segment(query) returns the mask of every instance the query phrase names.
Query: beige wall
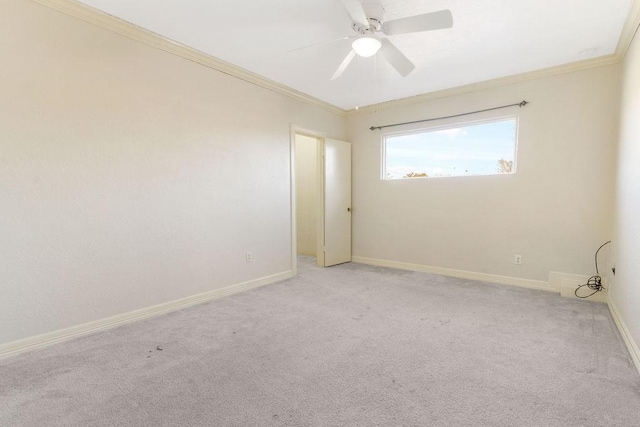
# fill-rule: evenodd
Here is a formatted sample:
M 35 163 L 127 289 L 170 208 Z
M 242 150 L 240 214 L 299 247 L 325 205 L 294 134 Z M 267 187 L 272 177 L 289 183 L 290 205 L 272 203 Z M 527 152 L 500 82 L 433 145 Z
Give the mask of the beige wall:
M 3 36 L 0 41 L 0 170 L 0 344 L 80 324 L 242 282 L 291 270 L 290 123 L 325 132 L 332 137 L 345 139 L 344 118 L 152 48 L 27 0 L 4 0 L 0 20 Z M 245 251 L 253 251 L 254 262 L 245 264 Z
M 297 246 L 297 252 L 302 255 L 317 256 L 317 213 L 318 207 L 317 192 L 317 154 L 318 142 L 316 138 L 296 134 L 295 155 L 296 191 L 296 206 Z
M 599 245 L 611 237 L 612 199 L 618 110 L 618 64 L 488 89 L 431 101 L 383 109 L 377 112 L 363 111 L 348 116 L 348 138 L 353 144 L 353 252 L 355 256 L 535 280 L 546 281 L 550 271 L 581 274 L 593 274 L 593 254 Z M 518 113 L 520 117 L 518 147 L 517 174 L 509 175 L 401 180 L 380 180 L 381 131 L 370 131 L 368 127 L 449 115 L 519 102 L 524 99 L 532 103 L 524 108 L 498 112 L 497 115 Z M 495 113 L 483 113 L 466 120 L 494 117 Z M 522 265 L 513 264 L 514 254 L 523 255 Z M 414 125 L 391 129 L 395 131 L 418 128 Z M 455 121 L 445 120 L 435 124 L 440 125 Z
M 637 35 L 624 60 L 621 109 L 620 138 L 618 150 L 616 218 L 616 226 L 614 242 L 614 259 L 616 273 L 611 291 L 611 298 L 637 347 L 640 342 L 640 180 L 640 41 Z

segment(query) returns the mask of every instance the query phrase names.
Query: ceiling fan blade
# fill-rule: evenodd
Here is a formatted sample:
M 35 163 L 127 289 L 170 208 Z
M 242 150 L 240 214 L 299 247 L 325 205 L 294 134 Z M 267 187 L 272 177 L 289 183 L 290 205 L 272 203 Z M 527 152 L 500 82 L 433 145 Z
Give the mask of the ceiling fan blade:
M 361 25 L 366 29 L 370 28 L 369 27 L 369 23 L 365 12 L 363 8 L 361 3 L 357 0 L 341 0 L 342 3 L 354 22 Z
M 390 65 L 404 77 L 411 73 L 416 66 L 401 52 L 397 48 L 392 42 L 387 39 L 381 39 L 382 46 L 379 52 L 390 64 Z
M 386 22 L 383 25 L 383 32 L 389 35 L 393 35 L 410 33 L 451 28 L 453 25 L 453 18 L 450 10 L 442 10 L 436 12 L 428 13 L 399 19 Z
M 344 72 L 348 66 L 355 56 L 356 54 L 354 50 L 351 50 L 347 55 L 336 71 L 333 75 L 331 79 L 332 81 L 340 77 Z
M 287 53 L 293 52 L 310 48 L 327 44 L 333 43 L 338 41 L 345 40 L 357 37 L 355 35 L 353 36 L 346 36 L 330 40 L 327 40 L 295 48 L 288 50 Z

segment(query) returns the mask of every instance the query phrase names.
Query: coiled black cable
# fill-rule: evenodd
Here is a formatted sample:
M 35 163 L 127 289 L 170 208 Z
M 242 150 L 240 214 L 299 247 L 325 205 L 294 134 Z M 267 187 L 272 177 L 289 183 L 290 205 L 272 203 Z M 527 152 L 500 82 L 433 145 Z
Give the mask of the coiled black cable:
M 595 260 L 595 266 L 597 275 L 592 276 L 588 279 L 587 283 L 581 285 L 577 287 L 574 293 L 576 297 L 581 298 L 587 298 L 605 289 L 602 284 L 602 280 L 599 274 L 598 263 L 598 254 L 601 249 L 612 241 L 608 241 L 604 243 L 596 250 L 594 258 Z M 578 295 L 578 292 L 583 286 L 594 291 L 590 295 L 583 296 Z

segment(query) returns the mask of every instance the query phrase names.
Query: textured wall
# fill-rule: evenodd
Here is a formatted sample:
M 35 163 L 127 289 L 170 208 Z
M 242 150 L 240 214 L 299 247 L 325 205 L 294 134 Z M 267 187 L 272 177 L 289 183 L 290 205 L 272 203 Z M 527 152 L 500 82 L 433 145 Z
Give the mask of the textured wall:
M 640 344 L 640 279 L 640 40 L 637 34 L 624 62 L 622 93 L 620 138 L 618 156 L 616 219 L 616 229 L 614 243 L 614 261 L 616 268 L 616 275 L 611 292 L 611 296 L 636 344 Z
M 582 274 L 593 273 L 593 253 L 600 243 L 610 238 L 613 200 L 615 149 L 617 131 L 619 66 L 614 65 L 538 79 L 431 101 L 393 107 L 376 112 L 362 111 L 348 117 L 348 138 L 353 144 L 353 202 L 354 208 L 353 255 L 357 256 L 537 280 L 547 281 L 549 271 Z M 520 114 L 517 167 L 517 173 L 512 175 L 401 180 L 385 181 L 380 179 L 381 131 L 369 131 L 370 126 L 443 116 L 519 102 L 524 99 L 532 103 L 524 108 L 497 112 L 497 116 L 516 113 Z M 475 120 L 492 117 L 496 114 L 486 113 L 462 120 Z M 522 266 L 513 263 L 515 253 L 523 256 Z M 391 129 L 395 131 L 419 128 L 414 125 Z M 449 119 L 436 125 L 455 122 Z
M 290 125 L 294 123 L 339 138 L 345 138 L 345 119 L 147 46 L 27 0 L 5 0 L 0 18 L 2 65 L 0 75 L 0 343 L 76 325 L 281 272 L 291 270 Z M 253 251 L 254 262 L 245 264 L 246 250 Z

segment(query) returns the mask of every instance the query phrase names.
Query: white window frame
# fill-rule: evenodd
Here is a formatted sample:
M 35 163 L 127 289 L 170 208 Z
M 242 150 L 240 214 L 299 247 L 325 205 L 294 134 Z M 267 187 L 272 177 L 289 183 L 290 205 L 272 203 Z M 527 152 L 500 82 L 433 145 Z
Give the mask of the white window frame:
M 451 122 L 443 125 L 429 126 L 424 126 L 408 130 L 393 132 L 386 132 L 381 134 L 381 156 L 380 179 L 386 181 L 411 181 L 423 179 L 472 177 L 473 178 L 488 176 L 502 175 L 507 176 L 517 173 L 517 167 L 519 132 L 520 123 L 518 114 L 511 114 L 513 115 L 497 116 L 489 118 L 470 121 L 461 121 Z M 489 174 L 467 175 L 440 176 L 424 177 L 417 177 L 408 179 L 400 178 L 386 178 L 386 139 L 390 137 L 395 137 L 407 135 L 412 135 L 420 133 L 427 133 L 469 126 L 499 122 L 514 119 L 515 119 L 515 135 L 514 148 L 513 171 L 508 173 L 501 173 L 497 172 Z

